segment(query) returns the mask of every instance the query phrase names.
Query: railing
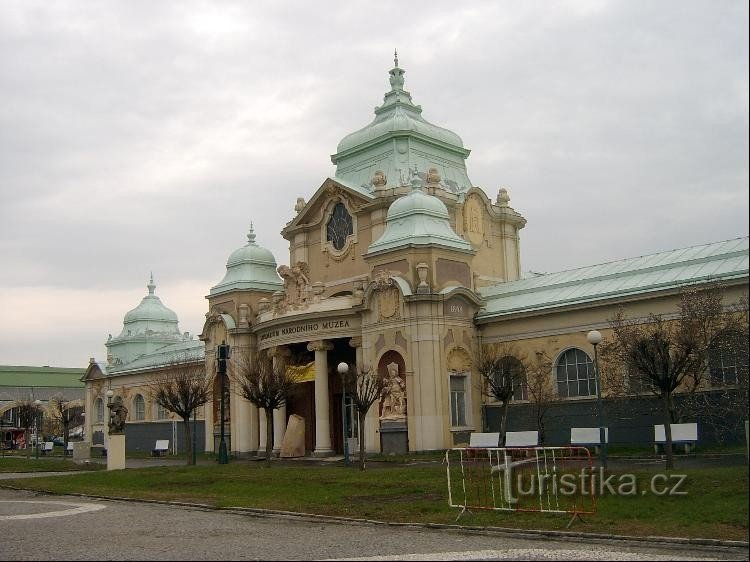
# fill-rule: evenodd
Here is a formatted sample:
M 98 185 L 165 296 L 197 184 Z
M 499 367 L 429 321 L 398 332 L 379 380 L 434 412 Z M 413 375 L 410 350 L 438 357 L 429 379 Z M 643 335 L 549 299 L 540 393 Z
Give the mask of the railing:
M 457 518 L 467 511 L 476 510 L 489 510 L 511 512 L 532 512 L 569 514 L 573 516 L 572 520 L 584 514 L 594 514 L 596 509 L 595 487 L 592 462 L 589 450 L 584 447 L 540 447 L 512 448 L 460 448 L 448 450 L 445 456 L 447 475 L 449 506 L 462 509 Z

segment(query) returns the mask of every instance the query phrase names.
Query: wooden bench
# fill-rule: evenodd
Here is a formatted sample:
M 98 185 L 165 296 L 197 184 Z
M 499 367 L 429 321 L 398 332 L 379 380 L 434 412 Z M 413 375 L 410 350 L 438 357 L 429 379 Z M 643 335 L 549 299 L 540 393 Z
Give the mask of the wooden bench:
M 495 448 L 499 447 L 500 433 L 488 433 L 474 432 L 470 434 L 469 448 Z
M 538 431 L 524 431 L 510 432 L 506 432 L 505 447 L 516 447 L 520 448 L 527 447 L 534 447 L 538 446 Z
M 683 445 L 685 453 L 689 453 L 692 447 L 694 447 L 698 440 L 697 423 L 685 423 L 681 424 L 671 424 L 672 442 L 675 445 Z M 662 423 L 654 426 L 654 444 L 655 452 L 659 454 L 659 446 L 666 442 L 665 427 Z
M 54 442 L 50 441 L 48 441 L 41 444 L 41 451 L 42 455 L 46 455 L 49 451 L 50 455 L 53 452 L 54 448 Z
M 152 451 L 152 456 L 160 456 L 164 453 L 169 452 L 169 440 L 157 440 L 154 448 Z

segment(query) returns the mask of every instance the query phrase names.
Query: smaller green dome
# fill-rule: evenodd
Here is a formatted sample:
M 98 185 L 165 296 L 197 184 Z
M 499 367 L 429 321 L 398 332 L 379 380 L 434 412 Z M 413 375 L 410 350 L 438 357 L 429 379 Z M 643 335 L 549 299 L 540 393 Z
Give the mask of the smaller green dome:
M 231 253 L 227 261 L 225 276 L 219 283 L 210 289 L 210 295 L 213 295 L 239 289 L 251 289 L 275 291 L 284 286 L 276 271 L 277 263 L 271 251 L 256 244 L 256 237 L 252 224 L 247 237 L 249 243 Z
M 159 330 L 155 330 L 151 327 L 153 331 L 175 332 L 179 333 L 177 326 L 178 319 L 175 312 L 163 305 L 159 297 L 154 294 L 155 286 L 152 274 L 148 286 L 149 294 L 144 296 L 140 304 L 135 308 L 126 313 L 124 320 L 125 328 L 129 324 L 140 322 L 153 323 L 161 324 L 166 322 L 167 326 L 158 326 L 168 329 Z
M 412 192 L 398 199 L 390 205 L 386 218 L 386 227 L 382 236 L 369 246 L 366 254 L 412 246 L 438 246 L 472 252 L 471 245 L 455 233 L 450 224 L 450 217 L 446 206 L 439 198 L 424 192 L 422 188 L 422 179 L 415 173 L 411 180 Z

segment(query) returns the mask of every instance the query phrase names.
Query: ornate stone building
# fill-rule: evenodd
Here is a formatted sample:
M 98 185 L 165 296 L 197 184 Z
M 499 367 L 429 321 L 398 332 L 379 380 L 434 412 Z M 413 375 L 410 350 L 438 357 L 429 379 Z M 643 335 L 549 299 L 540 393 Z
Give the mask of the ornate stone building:
M 520 233 L 527 221 L 511 205 L 507 189 L 499 188 L 494 200 L 470 181 L 465 163 L 470 153 L 457 134 L 427 122 L 404 85 L 404 71 L 396 62 L 390 73 L 390 86 L 371 123 L 341 140 L 332 159 L 337 171 L 308 197 L 296 199 L 295 215 L 280 232 L 290 245 L 289 265 L 278 266 L 272 253 L 258 245 L 251 226 L 247 244 L 230 254 L 224 279 L 210 289 L 200 351 L 194 341 L 168 344 L 188 346 L 205 359 L 206 376 L 214 377 L 218 389 L 216 349 L 223 341 L 231 346 L 233 357 L 249 357 L 263 349 L 307 374 L 286 406 L 274 413 L 274 449 L 279 450 L 289 416 L 296 414 L 304 419 L 306 451 L 322 456 L 343 450 L 345 417 L 351 439 L 357 435 L 353 410 L 334 367 L 341 361 L 375 369 L 390 376 L 392 395 L 373 406 L 366 420 L 366 442 L 369 451 L 435 450 L 467 442 L 469 433 L 492 424 L 492 404 L 482 395 L 477 366 L 484 344 L 510 341 L 529 354 L 544 352 L 555 359 L 549 378 L 572 411 L 589 411 L 593 396 L 591 354 L 584 336 L 589 329 L 601 329 L 607 338 L 607 320 L 622 303 L 644 318 L 649 312 L 675 312 L 680 287 L 709 280 L 725 281 L 731 299 L 746 291 L 748 275 L 748 242 L 746 238 L 547 275 L 521 276 Z M 265 417 L 227 382 L 229 448 L 237 454 L 252 454 L 265 449 Z M 119 350 L 122 341 L 135 350 L 134 334 L 122 334 L 107 344 L 114 357 L 127 356 L 129 364 L 112 364 L 91 379 L 87 396 L 94 400 L 96 381 L 102 378 L 125 391 L 128 385 L 137 386 L 135 363 L 154 356 L 140 341 L 141 360 Z M 205 411 L 205 448 L 217 449 L 219 392 Z M 176 329 L 168 328 L 169 338 L 181 339 Z

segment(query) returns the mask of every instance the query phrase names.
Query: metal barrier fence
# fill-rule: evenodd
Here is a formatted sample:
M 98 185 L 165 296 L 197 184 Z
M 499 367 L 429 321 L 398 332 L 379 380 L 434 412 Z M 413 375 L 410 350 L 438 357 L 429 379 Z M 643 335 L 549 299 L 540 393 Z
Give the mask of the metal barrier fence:
M 574 519 L 583 514 L 593 514 L 596 510 L 595 486 L 592 461 L 589 450 L 584 447 L 532 447 L 528 448 L 460 448 L 448 450 L 446 456 L 449 507 L 463 508 L 457 519 L 467 510 L 490 510 L 512 512 L 570 513 Z

